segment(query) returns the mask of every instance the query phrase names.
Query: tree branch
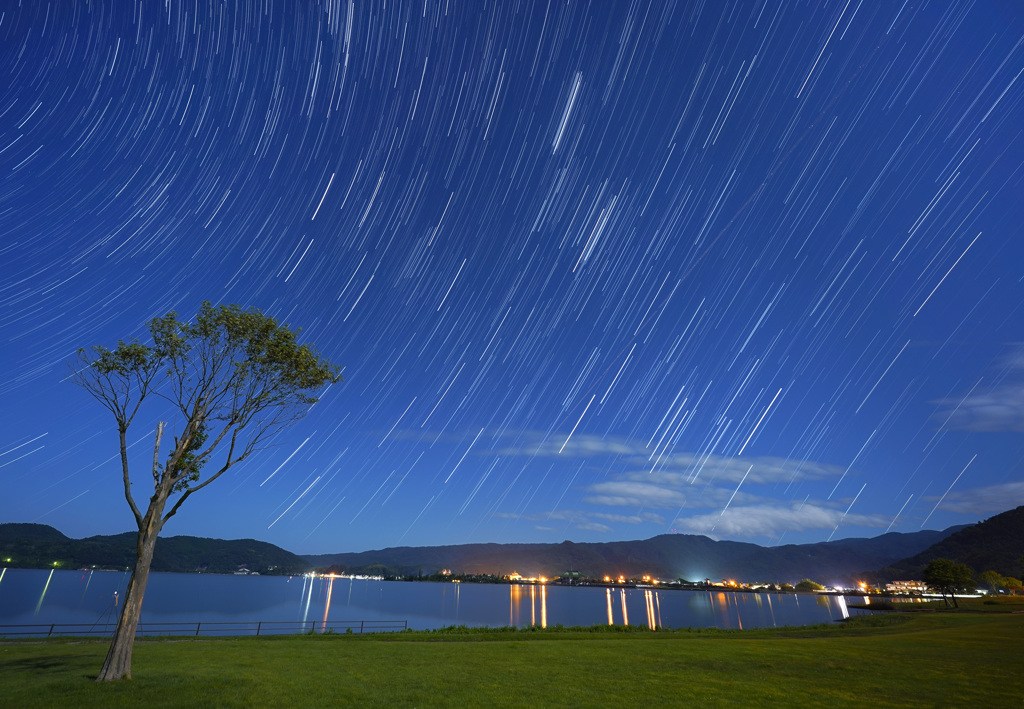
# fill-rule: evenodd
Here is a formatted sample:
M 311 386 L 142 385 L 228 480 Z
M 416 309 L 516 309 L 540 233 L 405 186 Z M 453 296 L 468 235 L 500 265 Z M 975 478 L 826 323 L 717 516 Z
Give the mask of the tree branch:
M 131 493 L 131 485 L 127 453 L 126 434 L 126 428 L 123 426 L 119 426 L 119 437 L 122 466 L 124 492 L 126 499 L 135 518 L 138 528 L 142 529 L 144 521 L 141 513 L 135 502 Z
M 163 430 L 165 423 L 161 421 L 157 424 L 153 459 L 152 472 L 155 486 L 159 483 L 159 454 Z
M 182 493 L 159 525 L 175 514 L 184 500 L 262 447 L 283 427 L 301 418 L 316 399 L 309 393 L 341 379 L 340 371 L 307 346 L 297 344 L 295 332 L 255 309 L 244 311 L 238 306 L 214 306 L 205 301 L 193 323 L 181 322 L 173 311 L 148 323 L 154 345 L 146 346 L 136 340 L 120 341 L 114 349 L 100 346 L 78 351 L 77 366 L 72 368 L 72 378 L 114 415 L 119 433 L 125 497 L 140 529 L 160 518 L 164 502 L 173 493 Z M 155 500 L 161 509 L 143 514 L 133 499 L 125 434 L 149 395 L 165 399 L 184 416 L 185 426 L 161 468 L 162 421 L 157 426 L 152 468 Z M 201 467 L 227 437 L 231 441 L 221 469 L 200 482 Z M 211 430 L 217 425 L 223 426 L 219 432 Z
M 201 489 L 212 482 L 219 477 L 237 462 L 241 462 L 247 456 L 250 451 L 247 451 L 236 460 L 232 460 L 232 456 L 236 443 L 237 436 L 239 431 L 235 430 L 232 436 L 228 452 L 228 457 L 221 469 L 198 485 L 186 489 L 182 495 L 165 515 L 162 521 L 164 523 L 175 514 L 184 501 L 193 493 Z

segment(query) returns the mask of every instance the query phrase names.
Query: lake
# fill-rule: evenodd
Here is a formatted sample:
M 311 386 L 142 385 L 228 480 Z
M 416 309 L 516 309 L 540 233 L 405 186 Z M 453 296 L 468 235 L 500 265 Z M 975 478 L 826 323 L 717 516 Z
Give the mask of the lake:
M 323 629 L 342 621 L 406 621 L 411 629 L 430 629 L 453 625 L 482 626 L 585 626 L 605 624 L 734 629 L 827 623 L 849 616 L 845 597 L 796 594 L 741 593 L 650 588 L 571 587 L 521 584 L 473 584 L 387 581 L 370 579 L 152 573 L 142 610 L 142 626 L 171 623 L 305 622 Z M 128 572 L 4 569 L 0 573 L 0 625 L 84 624 L 91 627 L 115 622 L 129 577 Z

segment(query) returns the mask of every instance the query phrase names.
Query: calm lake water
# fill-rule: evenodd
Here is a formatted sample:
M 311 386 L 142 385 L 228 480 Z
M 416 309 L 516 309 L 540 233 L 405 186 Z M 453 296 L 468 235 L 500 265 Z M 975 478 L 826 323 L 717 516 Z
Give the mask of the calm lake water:
M 409 628 L 428 629 L 452 625 L 483 626 L 531 626 L 618 624 L 670 627 L 713 627 L 733 629 L 826 623 L 849 616 L 845 598 L 837 596 L 716 592 L 634 588 L 613 588 L 377 581 L 368 579 L 212 575 L 152 573 L 142 611 L 142 625 L 167 623 L 270 622 L 408 621 Z M 117 622 L 118 600 L 123 597 L 129 577 L 127 572 L 6 569 L 0 572 L 0 625 L 65 623 L 98 624 Z

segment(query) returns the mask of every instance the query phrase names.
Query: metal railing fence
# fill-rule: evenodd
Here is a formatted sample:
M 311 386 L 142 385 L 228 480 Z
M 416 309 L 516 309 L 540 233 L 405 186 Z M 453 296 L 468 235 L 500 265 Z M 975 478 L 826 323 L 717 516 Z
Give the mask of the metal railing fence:
M 374 620 L 330 621 L 251 621 L 229 622 L 200 621 L 194 622 L 139 623 L 135 637 L 171 635 L 178 636 L 249 636 L 309 633 L 325 634 L 346 633 L 396 632 L 408 629 L 408 620 Z M 0 638 L 23 637 L 49 637 L 112 636 L 116 623 L 50 623 L 36 624 L 0 625 Z

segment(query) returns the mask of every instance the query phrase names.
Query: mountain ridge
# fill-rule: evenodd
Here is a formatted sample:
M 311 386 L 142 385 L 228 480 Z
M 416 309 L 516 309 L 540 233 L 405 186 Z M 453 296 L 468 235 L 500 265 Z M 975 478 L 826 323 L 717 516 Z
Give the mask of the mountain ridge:
M 570 571 L 597 578 L 607 575 L 641 576 L 645 574 L 661 578 L 680 578 L 691 581 L 728 578 L 785 582 L 807 578 L 849 583 L 869 570 L 882 568 L 924 550 L 961 528 L 953 527 L 947 530 L 900 533 L 894 532 L 872 538 L 848 539 L 810 544 L 765 547 L 747 542 L 717 541 L 701 535 L 666 534 L 643 540 L 608 542 L 582 542 L 498 544 L 492 543 L 424 547 L 403 546 L 360 552 L 303 556 L 315 566 L 353 572 L 370 570 L 398 575 L 431 575 L 445 568 L 457 574 L 509 574 L 515 571 L 525 576 L 556 576 Z
M 97 535 L 80 539 L 70 538 L 51 526 L 31 523 L 0 523 L 0 554 L 6 566 L 36 568 L 74 568 L 93 567 L 111 569 L 129 569 L 134 565 L 136 533 L 130 532 L 114 535 Z M 181 535 L 160 538 L 156 546 L 151 571 L 174 572 L 236 573 L 241 568 L 261 574 L 293 574 L 308 571 L 311 565 L 303 558 L 267 542 L 252 539 L 224 540 Z
M 712 539 L 703 535 L 665 534 L 642 540 L 602 542 L 518 543 L 485 543 L 420 547 L 406 546 L 347 553 L 300 555 L 255 539 L 225 540 L 186 536 L 161 537 L 154 556 L 153 571 L 235 573 L 241 568 L 260 573 L 295 574 L 317 567 L 345 572 L 411 576 L 436 574 L 445 569 L 457 574 L 556 576 L 569 572 L 596 578 L 608 575 L 643 576 L 691 581 L 733 579 L 750 582 L 787 583 L 808 578 L 830 585 L 851 585 L 863 579 L 880 585 L 892 580 L 919 578 L 926 563 L 939 556 L 966 563 L 979 573 L 991 569 L 1004 575 L 1021 576 L 1024 568 L 1024 512 L 1024 505 L 975 524 L 914 532 L 892 532 L 869 538 L 850 538 L 827 542 L 764 547 L 753 543 Z M 5 566 L 37 568 L 130 568 L 134 561 L 135 532 L 71 539 L 52 526 L 30 523 L 0 523 L 0 556 Z

